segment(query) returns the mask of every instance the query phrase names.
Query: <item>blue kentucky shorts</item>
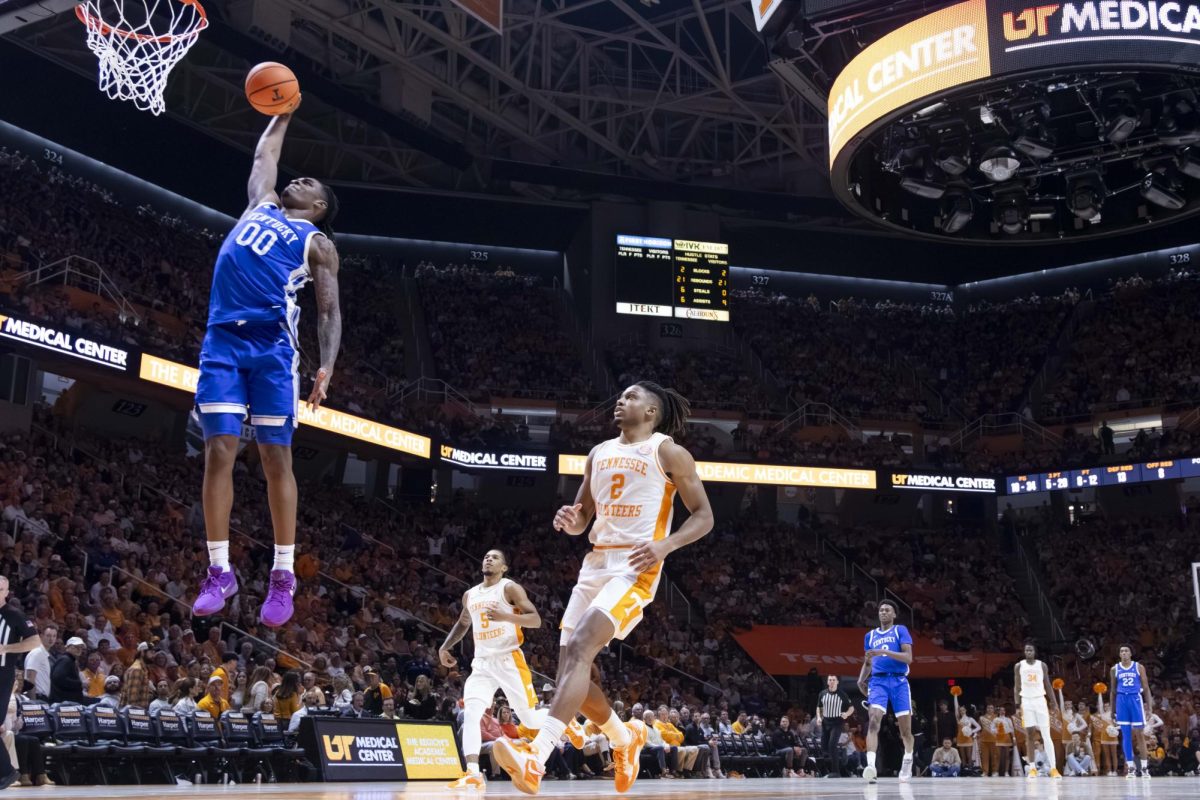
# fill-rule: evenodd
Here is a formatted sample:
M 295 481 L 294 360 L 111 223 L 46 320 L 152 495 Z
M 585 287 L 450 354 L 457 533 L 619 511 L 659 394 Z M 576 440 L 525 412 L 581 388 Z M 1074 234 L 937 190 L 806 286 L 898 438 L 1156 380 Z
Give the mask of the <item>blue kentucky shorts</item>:
M 240 436 L 243 422 L 248 416 L 260 443 L 289 446 L 297 423 L 299 395 L 299 353 L 287 331 L 278 324 L 240 325 L 230 323 L 209 327 L 202 346 L 196 404 L 206 440 L 218 435 Z
M 903 675 L 872 675 L 869 680 L 868 703 L 871 708 L 879 708 L 886 712 L 890 702 L 893 713 L 897 716 L 911 714 L 912 708 L 911 692 L 907 676 Z
M 1117 693 L 1115 707 L 1115 721 L 1118 726 L 1144 727 L 1145 719 L 1141 694 Z

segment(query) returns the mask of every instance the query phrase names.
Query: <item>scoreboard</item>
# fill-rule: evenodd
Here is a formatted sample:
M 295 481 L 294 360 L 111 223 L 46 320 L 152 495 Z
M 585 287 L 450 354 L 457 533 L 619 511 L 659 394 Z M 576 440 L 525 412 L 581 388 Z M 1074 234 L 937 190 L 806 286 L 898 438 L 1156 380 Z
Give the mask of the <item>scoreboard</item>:
M 617 236 L 615 267 L 616 313 L 729 322 L 729 249 L 728 244 L 621 234 Z
M 1005 479 L 1008 494 L 1012 495 L 1064 490 L 1111 486 L 1200 477 L 1200 458 L 1179 459 L 1137 463 L 1118 464 L 1088 468 L 1010 476 Z

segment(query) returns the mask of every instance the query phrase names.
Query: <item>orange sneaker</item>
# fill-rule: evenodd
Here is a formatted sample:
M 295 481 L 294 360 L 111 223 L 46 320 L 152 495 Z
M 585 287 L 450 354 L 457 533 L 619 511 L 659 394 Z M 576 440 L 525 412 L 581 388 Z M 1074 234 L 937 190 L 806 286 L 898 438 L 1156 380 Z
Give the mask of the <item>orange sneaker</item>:
M 567 726 L 565 732 L 566 736 L 574 748 L 578 750 L 583 750 L 585 743 L 585 733 L 583 727 L 577 720 L 573 719 Z
M 460 778 L 448 785 L 448 789 L 459 790 L 476 790 L 482 792 L 486 790 L 486 780 L 481 773 L 464 772 Z
M 631 720 L 625 724 L 631 735 L 631 743 L 623 748 L 612 748 L 612 755 L 615 767 L 614 776 L 614 788 L 619 793 L 627 792 L 632 786 L 636 780 L 640 769 L 640 754 L 646 742 L 646 726 L 639 720 Z
M 526 794 L 535 795 L 539 792 L 541 778 L 545 773 L 544 767 L 540 764 L 532 747 L 529 743 L 509 740 L 503 737 L 494 741 L 491 759 L 509 775 L 515 787 Z

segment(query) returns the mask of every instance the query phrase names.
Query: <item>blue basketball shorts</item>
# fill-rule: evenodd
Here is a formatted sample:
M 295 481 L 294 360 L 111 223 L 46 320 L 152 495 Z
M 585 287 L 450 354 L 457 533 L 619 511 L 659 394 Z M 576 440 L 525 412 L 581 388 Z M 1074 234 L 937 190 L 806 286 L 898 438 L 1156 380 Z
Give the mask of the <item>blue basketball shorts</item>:
M 1145 719 L 1141 694 L 1117 693 L 1115 704 L 1115 721 L 1118 726 L 1145 727 Z
M 196 404 L 206 440 L 219 435 L 240 435 L 243 423 L 248 416 L 259 443 L 289 446 L 298 420 L 299 386 L 299 353 L 287 331 L 280 325 L 249 325 L 223 324 L 209 327 L 202 346 Z
M 878 708 L 886 712 L 890 703 L 892 711 L 897 717 L 911 714 L 912 710 L 911 692 L 907 676 L 901 675 L 872 675 L 869 680 L 868 703 L 871 708 Z

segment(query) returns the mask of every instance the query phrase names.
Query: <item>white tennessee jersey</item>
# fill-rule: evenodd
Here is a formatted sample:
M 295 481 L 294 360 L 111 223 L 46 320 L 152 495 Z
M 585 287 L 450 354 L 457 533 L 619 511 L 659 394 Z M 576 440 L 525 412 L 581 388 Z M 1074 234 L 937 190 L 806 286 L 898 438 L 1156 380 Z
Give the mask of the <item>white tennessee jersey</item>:
M 675 486 L 663 470 L 658 454 L 659 447 L 672 438 L 656 432 L 646 441 L 624 445 L 617 439 L 607 440 L 599 445 L 593 454 L 590 487 L 596 510 L 596 519 L 588 538 L 595 546 L 629 546 L 663 538 L 670 534 Z
M 504 594 L 507 585 L 511 583 L 509 579 L 503 578 L 490 588 L 481 583 L 468 590 L 466 601 L 471 620 L 476 657 L 502 656 L 517 650 L 523 642 L 523 634 L 520 626 L 507 622 L 488 621 L 483 618 L 484 611 L 507 611 L 515 613 L 520 612 L 505 600 Z
M 1045 700 L 1046 696 L 1045 687 L 1045 679 L 1042 662 L 1038 661 L 1031 665 L 1025 660 L 1021 660 L 1019 667 L 1019 674 L 1021 686 L 1020 691 L 1022 700 Z

